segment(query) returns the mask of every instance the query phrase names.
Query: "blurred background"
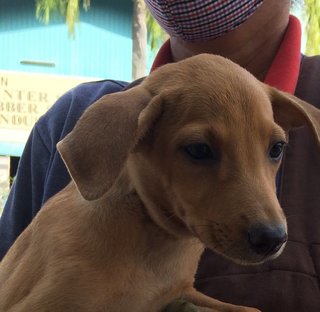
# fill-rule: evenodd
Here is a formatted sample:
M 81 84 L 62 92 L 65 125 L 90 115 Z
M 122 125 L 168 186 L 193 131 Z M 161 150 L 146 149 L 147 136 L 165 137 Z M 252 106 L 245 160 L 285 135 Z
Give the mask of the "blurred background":
M 0 170 L 0 215 L 17 170 L 18 162 L 31 129 L 36 121 L 63 93 L 82 82 L 95 80 L 110 79 L 130 81 L 146 75 L 159 48 L 166 39 L 166 35 L 148 13 L 143 0 L 0 0 Z M 294 0 L 291 12 L 301 20 L 303 27 L 303 43 L 302 52 L 308 55 L 320 54 L 320 0 Z

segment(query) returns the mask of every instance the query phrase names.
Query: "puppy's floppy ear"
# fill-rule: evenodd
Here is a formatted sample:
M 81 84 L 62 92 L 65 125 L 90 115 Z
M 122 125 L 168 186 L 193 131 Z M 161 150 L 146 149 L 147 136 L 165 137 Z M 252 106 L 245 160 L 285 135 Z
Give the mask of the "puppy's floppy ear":
M 308 103 L 294 96 L 289 94 L 270 87 L 268 91 L 272 104 L 275 122 L 276 121 L 285 131 L 289 131 L 290 129 L 302 126 L 308 126 L 312 131 L 316 139 L 318 144 L 320 145 L 320 110 Z
M 159 97 L 152 98 L 149 92 L 141 86 L 139 86 L 128 90 L 112 94 L 106 95 L 90 106 L 79 120 L 74 128 L 63 140 L 58 143 L 57 148 L 70 174 L 82 196 L 87 200 L 99 199 L 110 188 L 117 178 L 126 160 L 128 153 L 134 145 L 158 116 L 162 108 L 150 109 L 153 107 L 161 107 Z M 145 108 L 147 113 L 141 113 Z

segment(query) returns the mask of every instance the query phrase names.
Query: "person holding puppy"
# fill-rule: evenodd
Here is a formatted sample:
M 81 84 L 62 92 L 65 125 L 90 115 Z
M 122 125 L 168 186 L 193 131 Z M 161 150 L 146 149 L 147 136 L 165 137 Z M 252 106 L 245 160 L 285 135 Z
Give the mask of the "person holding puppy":
M 289 14 L 291 0 L 254 0 L 242 1 L 202 0 L 194 1 L 146 0 L 151 13 L 171 37 L 161 48 L 152 67 L 152 71 L 164 64 L 181 60 L 203 52 L 221 55 L 239 64 L 260 80 L 283 91 L 290 93 L 320 108 L 320 90 L 317 85 L 320 78 L 320 57 L 307 57 L 300 54 L 301 27 L 299 21 Z M 235 264 L 209 251 L 205 252 L 200 262 L 195 282 L 196 289 L 219 300 L 239 305 L 255 307 L 265 312 L 302 311 L 320 311 L 320 229 L 317 223 L 320 218 L 319 204 L 320 200 L 320 151 L 306 129 L 300 129 L 290 132 L 290 144 L 286 152 L 277 180 L 278 197 L 288 219 L 289 237 L 287 245 L 282 255 L 277 259 L 258 266 L 246 267 Z M 31 134 L 20 162 L 17 176 L 0 221 L 0 257 L 2 258 L 18 236 L 31 221 L 46 200 L 58 192 L 69 183 L 70 177 L 56 149 L 56 143 L 71 131 L 84 110 L 104 94 L 122 91 L 128 85 L 122 82 L 108 80 L 83 84 L 64 95 L 36 124 Z M 176 302 L 166 310 L 171 311 L 194 311 L 194 307 L 185 302 Z

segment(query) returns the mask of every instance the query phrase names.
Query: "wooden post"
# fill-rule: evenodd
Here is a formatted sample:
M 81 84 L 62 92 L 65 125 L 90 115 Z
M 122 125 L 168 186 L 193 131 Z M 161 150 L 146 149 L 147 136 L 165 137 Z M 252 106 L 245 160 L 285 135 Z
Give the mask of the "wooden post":
M 133 0 L 133 16 L 132 21 L 133 19 L 132 36 L 133 45 L 132 56 L 132 79 L 135 80 L 142 77 L 146 75 L 146 59 L 147 37 L 146 14 L 146 6 L 144 0 Z

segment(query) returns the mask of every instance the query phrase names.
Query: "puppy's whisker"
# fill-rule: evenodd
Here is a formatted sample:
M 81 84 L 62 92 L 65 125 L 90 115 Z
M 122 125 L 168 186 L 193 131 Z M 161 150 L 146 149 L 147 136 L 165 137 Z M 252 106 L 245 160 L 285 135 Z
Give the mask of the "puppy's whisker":
M 167 215 L 167 219 L 169 220 L 175 218 L 177 218 L 177 215 L 175 213 L 171 213 L 173 214 Z
M 208 224 L 205 224 L 201 225 L 197 224 L 198 225 L 194 225 L 194 227 L 210 227 L 211 229 L 212 225 Z

